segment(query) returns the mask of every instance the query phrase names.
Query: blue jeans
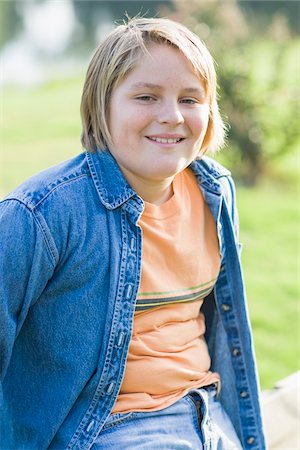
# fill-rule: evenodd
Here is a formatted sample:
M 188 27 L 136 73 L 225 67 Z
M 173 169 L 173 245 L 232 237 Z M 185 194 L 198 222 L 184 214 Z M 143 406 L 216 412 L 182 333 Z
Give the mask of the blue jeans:
M 178 450 L 198 449 L 209 450 L 241 450 L 242 448 L 231 422 L 221 405 L 216 399 L 216 388 L 203 389 L 195 389 L 172 405 L 160 411 L 146 412 L 117 413 L 110 416 L 94 444 L 92 450 L 112 449 L 157 450 L 167 449 Z

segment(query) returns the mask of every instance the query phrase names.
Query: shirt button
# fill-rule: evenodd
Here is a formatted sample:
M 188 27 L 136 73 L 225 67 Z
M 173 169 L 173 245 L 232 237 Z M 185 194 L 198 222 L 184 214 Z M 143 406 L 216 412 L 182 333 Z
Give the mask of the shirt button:
M 124 341 L 125 334 L 122 332 L 120 332 L 120 334 L 118 338 L 117 346 L 120 347 L 121 347 Z
M 86 430 L 88 432 L 91 430 L 94 425 L 95 421 L 93 419 L 89 424 Z
M 250 445 L 254 444 L 255 440 L 255 438 L 251 436 L 251 438 L 250 436 L 247 440 L 247 443 Z
M 237 356 L 241 353 L 240 352 L 238 348 L 234 348 L 232 351 L 233 356 Z
M 135 249 L 135 238 L 131 238 L 130 247 L 132 251 Z
M 224 311 L 222 312 L 226 312 L 230 311 L 231 308 L 230 307 L 228 304 L 223 303 L 221 306 L 222 310 Z
M 115 384 L 113 381 L 108 387 L 107 391 L 106 391 L 109 396 L 112 392 L 113 392 Z
M 243 398 L 249 397 L 248 396 L 248 392 L 246 391 L 241 391 L 240 393 L 240 397 Z
M 127 287 L 126 294 L 126 298 L 129 299 L 130 299 L 132 292 L 132 286 L 130 283 Z

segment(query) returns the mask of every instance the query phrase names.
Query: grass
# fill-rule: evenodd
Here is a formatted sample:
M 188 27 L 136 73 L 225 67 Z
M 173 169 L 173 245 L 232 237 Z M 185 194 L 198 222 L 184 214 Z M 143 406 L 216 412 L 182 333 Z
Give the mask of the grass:
M 0 196 L 4 195 L 15 186 L 38 171 L 81 152 L 80 138 L 80 117 L 79 113 L 80 99 L 80 93 L 82 89 L 83 77 L 60 81 L 53 81 L 44 86 L 30 89 L 2 88 L 1 94 L 3 101 L 1 116 L 0 150 L 1 171 Z
M 262 387 L 269 388 L 280 379 L 299 369 L 299 231 L 299 208 L 297 208 L 297 166 L 295 155 L 287 158 L 283 169 L 281 163 L 273 167 L 273 175 L 268 177 L 259 185 L 253 188 L 238 187 L 237 192 L 241 226 L 241 240 L 244 246 L 243 255 L 243 264 L 251 319 Z M 72 79 L 54 82 L 32 89 L 2 88 L 1 94 L 2 98 L 0 145 L 0 193 L 1 197 L 35 172 L 75 155 L 81 151 L 79 106 L 83 80 L 83 76 Z
M 244 246 L 242 259 L 243 263 L 249 308 L 252 325 L 262 387 L 269 388 L 273 386 L 276 381 L 299 369 L 300 356 L 299 315 L 299 209 L 295 192 L 295 185 L 285 184 L 278 184 L 269 180 L 252 189 L 239 188 L 237 192 L 241 226 L 241 240 Z

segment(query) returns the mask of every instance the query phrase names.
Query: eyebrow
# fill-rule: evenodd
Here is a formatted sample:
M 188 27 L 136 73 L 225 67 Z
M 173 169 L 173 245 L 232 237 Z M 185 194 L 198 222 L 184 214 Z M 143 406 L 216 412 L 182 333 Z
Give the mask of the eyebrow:
M 204 88 L 196 88 L 193 87 L 189 88 L 184 88 L 183 90 L 188 93 L 205 93 L 205 92 Z
M 162 86 L 156 84 L 145 82 L 138 82 L 131 85 L 132 90 L 133 89 L 143 88 L 158 89 L 162 89 Z
M 164 88 L 160 85 L 146 82 L 138 82 L 131 85 L 131 89 L 137 89 L 142 88 L 155 89 L 160 90 Z M 202 95 L 205 94 L 205 90 L 204 88 L 188 87 L 186 88 L 184 88 L 183 91 L 189 93 L 193 94 L 193 93 Z

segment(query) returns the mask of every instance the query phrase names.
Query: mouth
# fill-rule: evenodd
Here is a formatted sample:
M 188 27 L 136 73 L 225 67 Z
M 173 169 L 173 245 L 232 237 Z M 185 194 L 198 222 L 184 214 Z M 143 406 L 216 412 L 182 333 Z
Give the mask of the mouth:
M 146 136 L 147 139 L 153 142 L 155 142 L 161 144 L 173 144 L 173 145 L 178 143 L 184 140 L 184 138 L 183 137 L 169 138 L 156 137 Z

